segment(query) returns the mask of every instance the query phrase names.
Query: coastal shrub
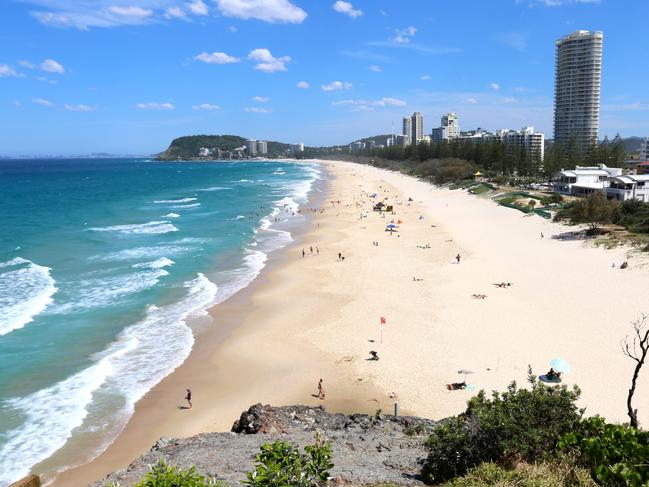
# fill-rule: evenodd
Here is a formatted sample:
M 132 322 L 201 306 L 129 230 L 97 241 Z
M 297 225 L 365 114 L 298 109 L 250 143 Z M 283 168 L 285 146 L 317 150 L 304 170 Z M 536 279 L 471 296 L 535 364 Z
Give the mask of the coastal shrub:
M 305 452 L 301 454 L 297 447 L 289 442 L 277 441 L 273 443 L 263 445 L 260 452 L 256 457 L 256 467 L 254 471 L 248 474 L 246 484 L 253 487 L 283 487 L 287 486 L 306 487 L 311 487 L 323 484 L 329 476 L 329 470 L 333 468 L 332 457 L 332 447 L 330 442 L 324 442 L 317 434 L 315 444 L 304 447 Z
M 596 487 L 596 483 L 591 478 L 587 470 L 577 467 L 573 463 L 566 461 L 536 464 L 519 463 L 513 468 L 506 468 L 500 465 L 492 463 L 484 463 L 471 470 L 464 476 L 452 480 L 439 486 L 441 487 L 551 487 L 563 486 L 568 487 Z
M 567 219 L 572 223 L 584 223 L 589 225 L 589 233 L 594 234 L 598 227 L 603 224 L 608 224 L 618 219 L 620 208 L 619 202 L 607 199 L 599 192 L 595 192 L 590 194 L 584 198 L 579 199 L 572 206 L 566 206 L 563 211 L 557 213 L 554 220 L 560 220 Z
M 155 465 L 150 466 L 150 470 L 142 481 L 135 485 L 138 487 L 225 487 L 224 482 L 213 479 L 208 479 L 196 472 L 194 467 L 184 470 L 178 467 L 168 465 L 162 460 Z
M 577 455 L 582 465 L 589 469 L 593 478 L 600 484 L 610 486 L 624 485 L 632 487 L 649 486 L 649 433 L 626 425 L 607 424 L 603 418 L 596 416 L 582 421 L 578 429 L 565 435 L 559 444 L 562 450 L 572 453 Z
M 642 202 L 637 200 L 629 200 L 622 203 L 614 223 L 616 223 L 623 226 L 630 231 L 637 233 L 649 233 L 649 203 Z
M 505 464 L 521 460 L 532 462 L 549 458 L 556 452 L 559 440 L 578 425 L 583 413 L 576 405 L 581 392 L 576 386 L 570 390 L 567 386 L 549 386 L 537 382 L 530 370 L 529 378 L 531 389 L 519 389 L 514 381 L 504 393 L 493 392 L 489 399 L 483 390 L 469 401 L 466 412 L 435 429 L 426 443 L 429 453 L 422 471 L 425 480 L 432 483 L 446 480 L 455 476 L 464 474 L 467 470 L 483 462 L 497 462 Z

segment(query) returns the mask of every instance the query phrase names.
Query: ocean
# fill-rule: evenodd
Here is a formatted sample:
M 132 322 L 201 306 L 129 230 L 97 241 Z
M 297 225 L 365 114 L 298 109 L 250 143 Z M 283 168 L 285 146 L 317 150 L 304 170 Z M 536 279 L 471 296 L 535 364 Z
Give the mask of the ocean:
M 298 205 L 305 203 L 320 173 L 317 165 L 273 161 L 257 162 L 155 162 L 145 159 L 75 160 L 0 160 L 0 486 L 4 486 L 29 473 L 31 467 L 50 457 L 67 444 L 86 441 L 97 454 L 124 428 L 138 399 L 185 360 L 193 345 L 192 325 L 205 318 L 206 309 L 246 287 L 264 267 L 268 254 L 292 242 L 290 228 L 305 218 L 296 211 Z

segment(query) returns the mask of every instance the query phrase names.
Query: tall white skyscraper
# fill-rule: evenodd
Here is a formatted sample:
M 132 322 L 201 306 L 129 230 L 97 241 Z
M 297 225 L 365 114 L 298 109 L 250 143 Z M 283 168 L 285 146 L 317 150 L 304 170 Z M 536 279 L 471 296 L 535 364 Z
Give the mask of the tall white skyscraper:
M 256 143 L 256 150 L 258 154 L 267 154 L 268 152 L 267 146 L 267 142 L 265 141 L 258 140 Z
M 257 141 L 253 139 L 249 139 L 246 143 L 249 155 L 253 156 L 257 154 Z
M 586 153 L 592 143 L 599 139 L 600 92 L 601 86 L 603 33 L 580 30 L 558 40 L 556 44 L 555 103 L 554 124 L 554 142 L 559 144 L 565 151 L 573 137 L 581 153 Z
M 433 142 L 440 142 L 444 140 L 451 140 L 460 137 L 459 118 L 456 113 L 448 113 L 441 117 L 441 126 L 432 130 L 431 138 Z
M 416 144 L 423 139 L 424 130 L 423 129 L 423 117 L 422 113 L 418 112 L 414 112 L 411 118 L 411 142 Z
M 403 128 L 402 133 L 405 139 L 403 143 L 404 145 L 408 145 L 412 140 L 412 118 L 410 117 L 404 117 L 403 120 Z

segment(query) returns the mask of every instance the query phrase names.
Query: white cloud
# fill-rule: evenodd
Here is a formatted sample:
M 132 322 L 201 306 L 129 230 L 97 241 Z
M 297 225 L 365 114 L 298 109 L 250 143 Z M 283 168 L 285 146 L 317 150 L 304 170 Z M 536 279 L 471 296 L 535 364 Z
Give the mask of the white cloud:
M 306 89 L 310 88 L 310 86 L 308 82 L 304 81 L 301 81 L 297 83 L 297 87 L 301 89 Z
M 465 98 L 464 103 L 469 104 L 478 104 L 478 100 L 477 99 L 473 97 L 470 97 L 466 99 Z
M 379 73 L 383 71 L 381 67 L 377 65 L 373 65 L 369 67 L 369 70 Z
M 203 52 L 198 55 L 194 57 L 194 59 L 210 64 L 223 64 L 236 63 L 240 61 L 238 58 L 228 55 L 223 52 L 215 52 L 211 53 Z
M 164 12 L 164 17 L 168 19 L 179 18 L 185 18 L 187 15 L 185 11 L 181 8 L 177 6 L 173 6 L 166 9 L 165 14 Z
M 219 11 L 225 16 L 246 19 L 256 19 L 272 23 L 302 23 L 308 14 L 303 10 L 287 0 L 215 0 Z
M 34 11 L 30 14 L 46 26 L 67 28 L 71 27 L 87 31 L 90 27 L 114 27 L 124 25 L 137 25 L 151 22 L 155 20 L 155 13 L 153 8 L 169 2 L 164 2 L 149 0 L 131 0 L 140 5 L 114 5 L 119 1 L 98 0 L 72 1 L 68 0 L 27 0 L 31 2 L 50 9 L 46 11 Z M 148 5 L 152 8 L 143 8 Z
M 354 9 L 352 4 L 346 1 L 338 0 L 333 5 L 333 9 L 337 12 L 347 15 L 352 18 L 356 18 L 362 15 L 364 13 L 360 10 Z
M 269 113 L 272 111 L 270 110 L 265 108 L 257 107 L 247 107 L 244 109 L 246 112 L 257 113 Z
M 344 90 L 348 90 L 352 88 L 352 84 L 348 82 L 334 81 L 330 83 L 325 85 L 321 85 L 321 89 L 326 92 Z
M 18 75 L 16 71 L 10 66 L 6 64 L 0 64 L 0 78 L 7 77 L 17 77 Z
M 269 73 L 280 71 L 287 71 L 286 64 L 291 61 L 291 57 L 286 56 L 275 58 L 268 49 L 262 48 L 251 50 L 248 56 L 248 59 L 258 62 L 254 67 L 254 69 Z
M 167 102 L 162 103 L 152 102 L 146 103 L 136 103 L 136 108 L 144 110 L 174 110 L 175 106 L 171 103 Z
M 496 83 L 491 83 L 490 86 L 491 89 L 495 91 L 501 90 L 500 89 L 500 85 Z
M 377 107 L 394 106 L 401 107 L 406 106 L 406 102 L 403 100 L 387 97 L 376 100 L 354 99 L 349 99 L 333 101 L 332 105 L 336 106 L 340 105 L 366 107 Z
M 506 97 L 501 101 L 506 104 L 512 104 L 517 102 L 516 98 L 512 97 Z
M 153 16 L 153 10 L 147 9 L 137 6 L 111 6 L 106 9 L 111 14 L 123 18 L 129 21 L 138 22 Z
M 19 60 L 19 65 L 27 69 L 35 69 L 36 66 L 31 62 L 27 60 L 21 60 L 20 62 Z
M 32 101 L 34 104 L 47 107 L 52 107 L 54 104 L 50 101 L 46 99 L 40 98 L 36 98 L 32 99 Z
M 208 6 L 201 0 L 195 0 L 187 4 L 187 7 L 192 14 L 200 16 L 208 16 L 209 12 Z
M 426 81 L 426 80 L 430 80 L 433 78 L 429 75 L 423 75 L 418 79 Z
M 397 44 L 407 44 L 411 42 L 411 38 L 417 33 L 417 28 L 413 27 L 414 26 L 410 26 L 404 29 L 396 29 L 395 32 L 396 35 L 390 40 Z
M 65 104 L 63 108 L 67 111 L 78 112 L 88 112 L 96 110 L 96 107 L 91 106 L 83 104 L 79 104 L 75 105 Z
M 228 31 L 234 33 L 238 32 L 238 30 L 236 26 L 229 26 L 228 29 Z
M 19 107 L 23 106 L 22 105 L 21 101 L 15 100 L 12 102 L 14 106 Z
M 252 100 L 259 103 L 266 103 L 271 100 L 270 99 L 269 97 L 261 96 L 256 96 L 252 97 Z
M 63 74 L 65 73 L 65 68 L 61 64 L 54 60 L 51 59 L 47 59 L 40 64 L 40 69 L 46 72 L 52 73 Z
M 220 110 L 221 108 L 220 106 L 215 104 L 204 103 L 199 105 L 194 105 L 192 106 L 193 110 L 207 111 L 211 111 Z

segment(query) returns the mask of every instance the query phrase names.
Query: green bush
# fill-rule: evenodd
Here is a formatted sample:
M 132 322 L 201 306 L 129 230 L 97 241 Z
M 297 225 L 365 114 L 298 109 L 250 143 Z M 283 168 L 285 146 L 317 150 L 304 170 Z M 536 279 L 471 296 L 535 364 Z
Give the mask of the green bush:
M 334 466 L 331 462 L 332 450 L 330 442 L 324 442 L 316 434 L 316 444 L 305 447 L 305 453 L 301 454 L 296 446 L 288 442 L 277 441 L 271 444 L 262 445 L 260 454 L 256 456 L 256 470 L 248 474 L 246 484 L 255 487 L 283 487 L 287 486 L 306 487 L 316 486 L 324 483 L 329 475 L 329 470 Z
M 579 429 L 564 436 L 560 443 L 560 447 L 564 450 L 577 454 L 584 466 L 590 469 L 592 477 L 600 484 L 613 486 L 622 485 L 633 487 L 649 486 L 649 432 L 639 430 L 626 425 L 607 424 L 603 418 L 596 416 L 583 421 Z
M 443 484 L 442 487 L 556 487 L 560 486 L 571 487 L 596 487 L 595 482 L 591 479 L 587 470 L 576 467 L 569 462 L 552 462 L 554 463 L 531 464 L 521 463 L 510 469 L 493 463 L 484 463 L 469 471 L 466 475 Z
M 197 473 L 194 467 L 184 470 L 180 469 L 179 467 L 169 466 L 163 461 L 159 461 L 156 465 L 150 467 L 151 470 L 147 474 L 143 480 L 136 484 L 136 487 L 224 487 L 225 483 L 212 479 L 207 479 L 203 476 Z
M 514 381 L 504 393 L 493 392 L 490 400 L 483 391 L 469 401 L 466 412 L 462 416 L 450 420 L 433 431 L 426 444 L 429 452 L 422 471 L 425 480 L 430 483 L 443 481 L 463 473 L 483 462 L 500 462 L 505 463 L 520 460 L 533 462 L 551 457 L 556 450 L 558 441 L 578 425 L 583 412 L 575 405 L 581 393 L 578 388 L 569 389 L 565 386 L 547 386 L 536 381 L 536 377 L 530 373 L 531 390 L 518 389 Z

